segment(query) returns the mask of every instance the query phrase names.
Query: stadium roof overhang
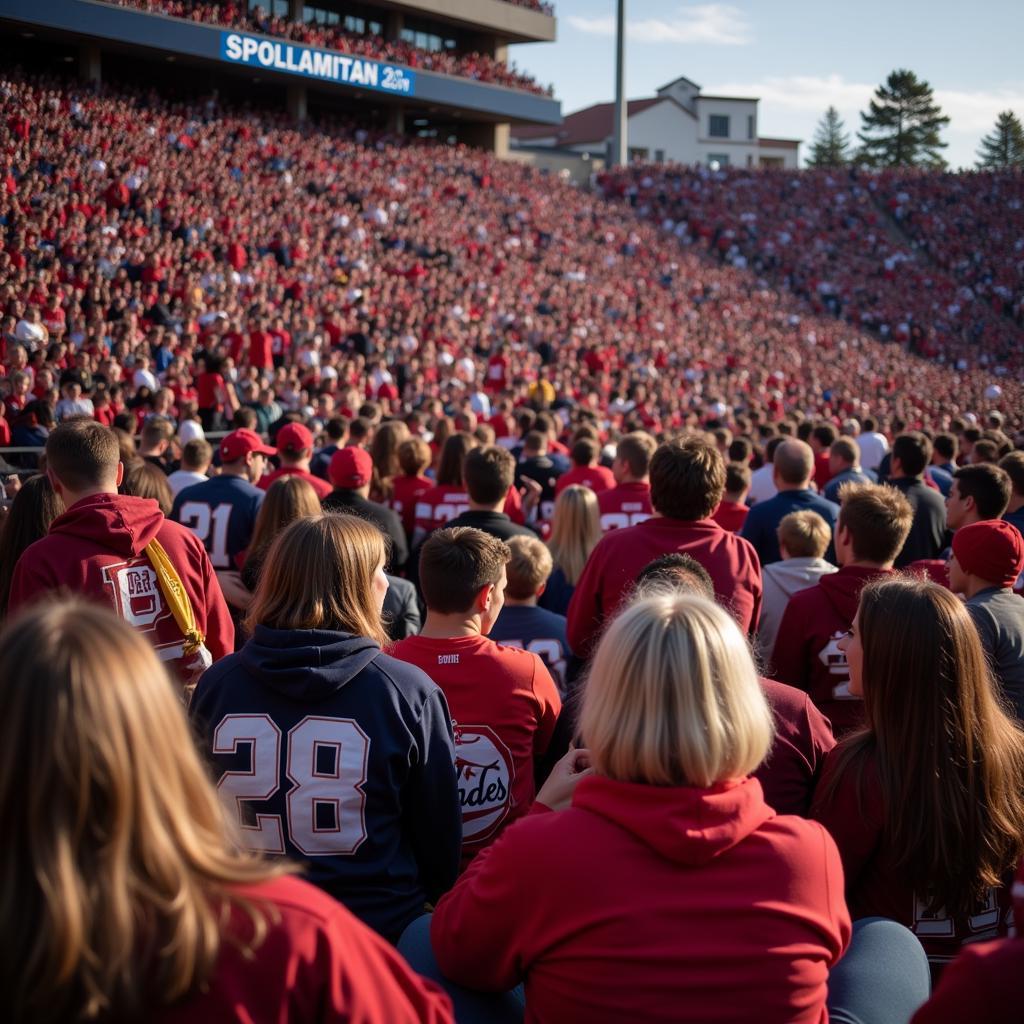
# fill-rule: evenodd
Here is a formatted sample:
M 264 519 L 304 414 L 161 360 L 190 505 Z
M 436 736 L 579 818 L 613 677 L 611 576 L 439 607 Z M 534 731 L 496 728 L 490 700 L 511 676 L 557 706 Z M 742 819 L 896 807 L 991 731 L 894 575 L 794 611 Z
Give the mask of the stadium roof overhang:
M 346 55 L 339 51 L 316 49 L 252 33 L 243 33 L 88 0 L 1 0 L 0 18 L 72 41 L 93 42 L 124 52 L 170 55 L 183 64 L 189 62 L 217 67 L 227 73 L 253 75 L 279 80 L 282 85 L 302 83 L 319 92 L 345 98 L 373 100 L 445 112 L 482 121 L 543 124 L 561 123 L 561 102 L 543 96 L 471 80 Z

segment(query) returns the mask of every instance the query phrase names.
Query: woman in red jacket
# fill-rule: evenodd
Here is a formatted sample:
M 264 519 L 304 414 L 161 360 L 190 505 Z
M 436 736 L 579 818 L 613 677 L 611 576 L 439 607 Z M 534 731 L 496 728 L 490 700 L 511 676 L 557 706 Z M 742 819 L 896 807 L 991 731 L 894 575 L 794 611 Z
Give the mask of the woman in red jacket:
M 863 589 L 853 630 L 840 643 L 849 664 L 851 693 L 864 697 L 867 728 L 848 737 L 828 755 L 811 814 L 828 827 L 842 854 L 848 903 L 854 919 L 876 914 L 903 923 L 919 936 L 933 965 L 949 962 L 964 942 L 1005 936 L 1009 892 L 1003 887 L 1024 852 L 1024 735 L 1001 708 L 978 635 L 962 602 L 941 585 L 914 577 L 877 580 Z
M 563 782 L 572 806 L 553 814 L 551 805 L 569 804 L 549 779 L 530 813 L 480 856 L 436 907 L 430 932 L 440 970 L 455 983 L 498 992 L 525 980 L 527 1020 L 536 1022 L 747 1021 L 819 1024 L 828 1019 L 825 1007 L 827 975 L 850 941 L 851 925 L 842 896 L 842 869 L 834 844 L 820 824 L 777 814 L 764 802 L 760 782 L 749 776 L 770 749 L 773 722 L 745 641 L 733 618 L 710 601 L 693 596 L 661 595 L 640 600 L 614 620 L 600 644 L 588 681 L 580 725 L 592 767 Z M 561 778 L 572 773 L 563 760 Z
M 0 972 L 4 1019 L 20 1024 L 87 1020 L 169 1022 L 277 1021 L 451 1024 L 448 999 L 411 972 L 394 950 L 327 895 L 242 849 L 199 760 L 176 692 L 148 643 L 134 630 L 97 605 L 76 601 L 36 607 L 0 633 L 0 674 L 4 691 L 4 713 L 0 720 L 0 798 L 6 830 L 0 878 L 0 933 L 7 937 Z

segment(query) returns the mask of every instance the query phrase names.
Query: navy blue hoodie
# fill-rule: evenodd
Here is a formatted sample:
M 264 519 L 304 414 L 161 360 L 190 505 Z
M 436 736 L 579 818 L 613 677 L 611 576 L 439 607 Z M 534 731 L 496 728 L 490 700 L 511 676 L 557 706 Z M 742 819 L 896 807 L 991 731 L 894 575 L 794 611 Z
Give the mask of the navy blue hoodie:
M 222 659 L 201 677 L 190 706 L 206 754 L 214 765 L 222 798 L 236 805 L 247 846 L 269 853 L 284 854 L 302 864 L 306 878 L 345 904 L 355 914 L 391 941 L 456 879 L 461 842 L 461 816 L 450 715 L 443 693 L 420 669 L 385 655 L 374 641 L 346 633 L 315 630 L 283 631 L 260 626 L 240 651 Z

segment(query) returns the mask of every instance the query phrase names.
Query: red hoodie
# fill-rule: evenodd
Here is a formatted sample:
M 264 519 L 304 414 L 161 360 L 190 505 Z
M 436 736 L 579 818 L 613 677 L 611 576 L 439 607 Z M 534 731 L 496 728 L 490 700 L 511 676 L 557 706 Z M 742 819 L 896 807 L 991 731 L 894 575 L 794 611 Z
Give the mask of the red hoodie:
M 849 693 L 849 671 L 845 655 L 838 647 L 838 642 L 851 627 L 855 618 L 861 590 L 868 582 L 892 571 L 848 566 L 833 574 L 823 576 L 818 584 L 793 594 L 788 602 L 780 624 L 771 660 L 773 677 L 804 690 L 831 722 L 836 735 L 841 735 L 861 725 L 863 721 L 863 701 Z
M 824 1024 L 827 975 L 850 941 L 851 924 L 842 895 L 842 867 L 834 844 L 822 826 L 796 817 L 776 815 L 764 801 L 759 781 L 749 778 L 703 789 L 624 783 L 593 775 L 580 781 L 569 810 L 547 814 L 538 806 L 481 854 L 436 908 L 430 933 L 440 970 L 453 981 L 485 990 L 503 991 L 526 979 L 526 1022 L 590 1023 L 677 1020 L 682 1006 L 687 1018 L 703 1023 L 756 1020 L 762 1024 Z
M 171 662 L 182 679 L 192 678 L 193 670 L 182 657 L 183 636 L 159 588 L 156 574 L 143 548 L 156 537 L 180 576 L 194 613 L 198 629 L 206 635 L 205 644 L 214 661 L 234 650 L 234 625 L 204 545 L 186 528 L 164 518 L 155 500 L 112 494 L 96 494 L 79 501 L 53 522 L 48 535 L 28 547 L 16 565 L 10 592 L 10 613 L 48 593 L 64 590 L 108 603 L 126 621 L 147 637 L 163 661 Z
M 235 895 L 268 912 L 266 935 L 249 955 L 253 924 L 248 910 L 233 903 L 224 929 L 229 940 L 222 943 L 214 971 L 202 990 L 166 1009 L 152 1008 L 146 1018 L 159 1024 L 210 1024 L 231 1020 L 315 1020 L 399 1024 L 452 1024 L 449 999 L 431 983 L 415 975 L 394 948 L 323 892 L 298 879 L 285 877 L 235 888 Z
M 1024 1016 L 1024 865 L 1021 866 L 1013 888 L 1015 938 L 966 945 L 955 961 L 946 968 L 932 997 L 915 1015 L 911 1024 L 963 1024 L 969 1020 L 983 1024 L 1017 1024 Z
M 761 569 L 755 550 L 748 541 L 723 529 L 712 520 L 686 521 L 654 516 L 635 526 L 611 530 L 604 535 L 590 554 L 573 594 L 567 617 L 567 639 L 572 650 L 582 656 L 589 656 L 603 628 L 633 584 L 637 575 L 652 561 L 665 554 L 678 551 L 690 554 L 707 569 L 714 583 L 716 598 L 727 610 L 731 610 L 744 632 L 751 632 L 759 619 L 762 591 Z

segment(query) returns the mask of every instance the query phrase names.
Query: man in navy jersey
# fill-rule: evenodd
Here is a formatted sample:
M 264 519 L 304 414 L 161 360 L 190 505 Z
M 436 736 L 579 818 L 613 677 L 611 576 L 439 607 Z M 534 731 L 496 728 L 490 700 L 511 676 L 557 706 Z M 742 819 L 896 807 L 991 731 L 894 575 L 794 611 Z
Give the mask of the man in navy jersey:
M 267 457 L 276 453 L 275 449 L 265 444 L 256 432 L 246 429 L 237 429 L 223 438 L 219 447 L 222 470 L 221 475 L 183 489 L 176 497 L 170 517 L 190 529 L 203 543 L 218 574 L 239 569 L 238 561 L 249 545 L 258 512 L 266 493 L 254 485 L 264 473 Z
M 552 557 L 547 547 L 539 539 L 525 536 L 515 536 L 506 541 L 512 556 L 506 567 L 505 603 L 490 633 L 490 638 L 500 644 L 523 648 L 539 655 L 547 666 L 563 697 L 566 691 L 566 664 L 571 653 L 565 636 L 566 618 L 536 605 L 553 567 Z

